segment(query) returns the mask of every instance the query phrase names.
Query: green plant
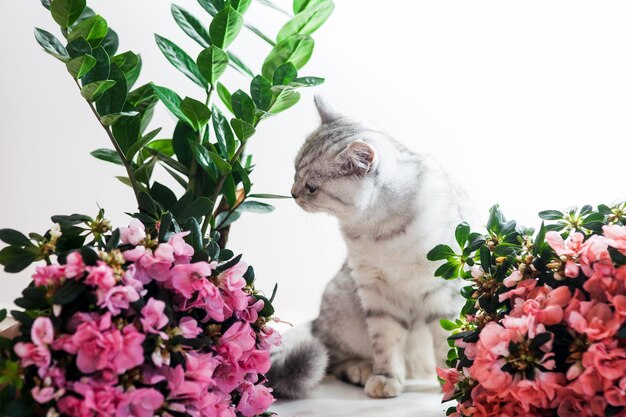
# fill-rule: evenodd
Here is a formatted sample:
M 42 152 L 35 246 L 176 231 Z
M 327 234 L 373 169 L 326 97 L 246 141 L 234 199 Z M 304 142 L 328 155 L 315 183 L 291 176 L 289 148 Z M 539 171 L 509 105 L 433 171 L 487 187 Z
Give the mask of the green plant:
M 293 15 L 283 10 L 290 18 L 272 39 L 243 20 L 252 0 L 197 0 L 209 16 L 199 19 L 178 5 L 171 5 L 172 16 L 182 30 L 202 48 L 195 58 L 168 39 L 156 34 L 156 43 L 169 62 L 200 88 L 198 97 L 182 97 L 170 88 L 150 82 L 135 88 L 142 66 L 141 55 L 131 51 L 118 53 L 118 38 L 105 19 L 86 6 L 86 0 L 41 0 L 59 26 L 66 42 L 62 42 L 48 31 L 36 28 L 35 37 L 44 50 L 64 63 L 90 107 L 110 139 L 113 149 L 98 149 L 91 154 L 102 160 L 123 166 L 127 175 L 116 177 L 133 189 L 140 210 L 135 216 L 148 226 L 160 224 L 168 212 L 172 219 L 204 239 L 210 227 L 221 247 L 225 246 L 230 225 L 245 211 L 269 213 L 274 207 L 260 200 L 282 196 L 251 193 L 252 157 L 245 154 L 246 146 L 262 120 L 292 107 L 301 99 L 298 89 L 322 84 L 323 78 L 299 75 L 298 71 L 310 60 L 315 43 L 311 36 L 329 17 L 334 7 L 332 0 L 293 0 Z M 228 49 L 244 27 L 265 40 L 270 48 L 259 75 Z M 175 131 L 161 139 L 161 128 L 149 129 L 155 106 L 160 100 L 177 120 Z M 249 88 L 230 92 L 219 80 L 229 67 L 251 78 Z M 154 167 L 160 163 L 182 188 L 179 195 L 153 178 Z M 259 3 L 281 10 L 272 3 L 264 0 Z M 215 95 L 220 97 L 221 105 L 214 102 Z

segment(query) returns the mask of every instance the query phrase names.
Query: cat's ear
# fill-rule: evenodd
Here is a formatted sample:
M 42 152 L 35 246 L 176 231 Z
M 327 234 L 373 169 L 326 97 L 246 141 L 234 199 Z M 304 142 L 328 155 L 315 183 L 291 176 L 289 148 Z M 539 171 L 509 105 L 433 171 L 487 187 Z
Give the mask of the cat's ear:
M 343 169 L 355 174 L 360 177 L 364 177 L 368 173 L 372 171 L 376 166 L 378 162 L 377 150 L 371 145 L 360 140 L 355 141 L 350 143 L 344 150 L 339 153 L 337 157 Z
M 315 95 L 314 98 L 315 104 L 322 121 L 322 124 L 330 123 L 342 117 L 343 116 L 340 111 L 323 97 L 319 95 Z

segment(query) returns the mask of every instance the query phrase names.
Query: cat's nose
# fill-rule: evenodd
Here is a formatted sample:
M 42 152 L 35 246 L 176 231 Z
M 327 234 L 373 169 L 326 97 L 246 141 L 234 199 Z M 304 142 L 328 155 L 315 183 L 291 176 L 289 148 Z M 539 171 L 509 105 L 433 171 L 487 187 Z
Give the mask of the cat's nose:
M 291 195 L 295 200 L 297 197 L 298 197 L 292 190 Z
M 296 188 L 295 183 L 292 187 L 291 192 L 291 196 L 295 199 L 299 198 L 298 197 L 298 195 L 296 193 Z

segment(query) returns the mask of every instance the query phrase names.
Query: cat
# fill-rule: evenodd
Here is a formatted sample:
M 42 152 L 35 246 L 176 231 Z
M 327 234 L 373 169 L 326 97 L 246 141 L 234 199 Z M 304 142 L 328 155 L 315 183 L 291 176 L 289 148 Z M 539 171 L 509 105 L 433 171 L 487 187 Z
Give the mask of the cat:
M 291 195 L 300 207 L 309 212 L 324 212 L 337 217 L 347 248 L 347 261 L 325 289 L 318 318 L 313 321 L 308 337 L 288 334 L 283 347 L 272 354 L 272 366 L 267 379 L 278 397 L 303 398 L 328 372 L 350 383 L 363 386 L 367 395 L 376 398 L 396 397 L 401 394 L 406 379 L 434 372 L 433 350 L 437 366 L 444 366 L 448 348 L 445 331 L 440 328 L 439 319 L 457 317 L 463 302 L 460 292 L 460 280 L 448 281 L 433 276 L 437 264 L 426 260 L 426 253 L 437 244 L 451 241 L 455 226 L 460 222 L 473 220 L 474 212 L 468 197 L 431 157 L 414 153 L 384 133 L 345 116 L 321 97 L 316 96 L 315 101 L 322 123 L 306 140 L 295 160 L 296 173 Z

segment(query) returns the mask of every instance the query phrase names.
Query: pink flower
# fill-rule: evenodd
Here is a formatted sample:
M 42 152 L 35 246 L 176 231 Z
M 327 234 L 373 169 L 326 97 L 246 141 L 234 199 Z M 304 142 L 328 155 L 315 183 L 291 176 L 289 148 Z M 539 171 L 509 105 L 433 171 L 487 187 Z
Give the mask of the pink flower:
M 546 233 L 545 239 L 558 256 L 566 261 L 565 270 L 565 276 L 569 278 L 574 278 L 578 276 L 579 268 L 576 262 L 579 250 L 580 250 L 585 236 L 578 232 L 571 233 L 565 242 L 559 233 L 554 231 L 550 231 Z
M 131 325 L 128 325 L 123 328 L 121 342 L 119 346 L 119 350 L 113 359 L 113 370 L 120 374 L 121 374 L 144 363 L 144 352 L 142 344 L 145 339 L 145 334 L 139 333 L 135 326 Z
M 43 387 L 36 386 L 31 390 L 31 394 L 34 400 L 40 404 L 44 404 L 50 401 L 55 398 L 55 389 L 52 387 Z
M 64 267 L 65 276 L 68 278 L 76 278 L 80 276 L 85 270 L 85 265 L 79 252 L 71 252 L 66 258 L 66 263 Z
M 251 349 L 255 346 L 255 335 L 248 322 L 236 322 L 229 327 L 227 331 L 223 334 L 218 343 L 218 351 L 228 360 L 238 360 L 243 354 Z
M 88 274 L 85 280 L 85 283 L 90 285 L 97 286 L 105 292 L 116 284 L 116 280 L 112 268 L 102 261 L 97 261 L 97 266 L 87 266 L 86 269 Z
M 274 399 L 271 393 L 271 389 L 263 385 L 254 385 L 248 382 L 245 382 L 242 388 L 241 396 L 236 410 L 246 417 L 252 417 L 264 413 L 274 401 Z
M 207 287 L 215 287 L 212 283 L 205 278 L 206 277 L 211 275 L 211 266 L 206 262 L 199 262 L 191 264 L 183 264 L 175 265 L 171 271 L 171 277 L 172 287 L 186 298 L 191 299 L 196 292 L 201 291 Z
M 156 390 L 151 388 L 142 388 L 130 391 L 124 394 L 114 417 L 153 417 L 156 411 L 161 407 L 165 400 L 162 394 Z
M 176 264 L 184 264 L 189 263 L 194 254 L 194 250 L 192 246 L 186 243 L 183 238 L 191 233 L 188 231 L 184 231 L 186 232 L 176 233 L 169 239 L 168 243 L 172 246 Z
M 271 366 L 270 355 L 269 351 L 265 350 L 260 350 L 254 349 L 245 352 L 239 360 L 239 363 L 242 370 L 250 372 L 255 374 L 255 375 L 259 373 L 264 374 L 268 372 Z
M 162 301 L 151 297 L 141 311 L 142 317 L 140 320 L 145 332 L 155 334 L 160 334 L 163 339 L 167 340 L 169 337 L 164 333 L 159 331 L 168 324 L 169 318 L 164 313 L 166 304 Z
M 211 354 L 202 354 L 194 352 L 190 352 L 186 357 L 187 363 L 187 368 L 185 374 L 185 378 L 194 381 L 206 383 L 213 383 L 212 374 L 220 362 Z
M 41 266 L 36 266 L 36 273 L 32 276 L 35 286 L 56 286 L 60 285 L 65 278 L 65 274 L 64 267 L 60 265 L 54 264 L 53 265 Z
M 152 278 L 158 281 L 163 282 L 169 280 L 170 269 L 175 260 L 174 257 L 174 252 L 172 246 L 166 243 L 160 243 L 154 252 L 146 250 L 143 256 L 138 261 L 141 268 Z
M 561 322 L 563 318 L 563 308 L 568 304 L 571 299 L 571 293 L 568 287 L 563 286 L 553 290 L 547 286 L 541 286 L 533 289 L 529 294 L 527 300 L 523 300 L 518 298 L 515 300 L 514 307 L 510 314 L 512 317 L 520 317 L 531 314 L 540 322 L 546 325 L 555 325 Z
M 179 327 L 183 336 L 188 339 L 196 338 L 201 332 L 202 334 L 202 329 L 198 325 L 196 320 L 190 317 L 183 317 L 179 323 Z
M 137 219 L 132 219 L 130 222 L 128 227 L 120 227 L 120 236 L 122 243 L 130 244 L 135 246 L 140 244 L 144 240 L 146 236 L 145 230 L 145 226 Z
M 22 366 L 26 367 L 31 365 L 35 365 L 39 368 L 46 368 L 50 365 L 51 359 L 51 354 L 46 345 L 42 345 L 38 346 L 31 343 L 20 342 L 14 345 L 14 352 L 20 357 Z
M 131 303 L 139 300 L 140 296 L 134 288 L 130 286 L 115 286 L 108 290 L 101 305 L 101 307 L 107 308 L 113 315 L 119 315 L 122 310 L 127 310 Z
M 92 417 L 93 413 L 86 402 L 74 396 L 68 395 L 61 398 L 57 403 L 57 407 L 59 412 L 70 417 Z
M 31 331 L 31 339 L 36 346 L 42 346 L 49 345 L 53 342 L 54 338 L 54 331 L 52 322 L 49 317 L 40 316 L 35 319 L 32 326 Z

